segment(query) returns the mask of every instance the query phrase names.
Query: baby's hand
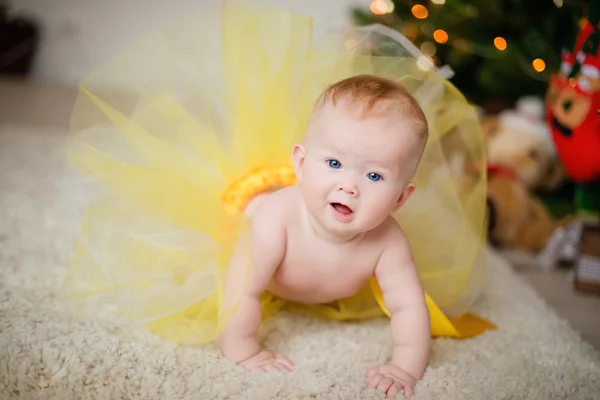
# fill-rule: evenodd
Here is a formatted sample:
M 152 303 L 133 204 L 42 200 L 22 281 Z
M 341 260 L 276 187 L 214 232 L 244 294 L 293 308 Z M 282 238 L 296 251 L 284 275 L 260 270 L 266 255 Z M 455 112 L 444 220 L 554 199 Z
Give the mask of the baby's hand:
M 281 355 L 275 354 L 267 350 L 261 350 L 260 352 L 247 360 L 238 364 L 250 371 L 257 372 L 269 372 L 274 371 L 291 372 L 293 368 L 294 364 L 286 358 Z
M 413 395 L 417 379 L 412 376 L 401 368 L 393 364 L 389 363 L 379 367 L 373 368 L 367 372 L 368 382 L 369 386 L 378 390 L 386 394 L 388 398 L 393 398 L 403 390 L 404 390 L 404 397 L 407 399 Z

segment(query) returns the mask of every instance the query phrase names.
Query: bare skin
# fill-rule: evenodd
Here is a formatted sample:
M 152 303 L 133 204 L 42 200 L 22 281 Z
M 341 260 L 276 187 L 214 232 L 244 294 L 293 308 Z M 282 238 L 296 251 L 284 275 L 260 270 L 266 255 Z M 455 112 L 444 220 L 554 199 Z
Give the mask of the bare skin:
M 257 336 L 261 321 L 260 295 L 267 290 L 282 298 L 294 301 L 319 304 L 353 296 L 374 276 L 378 279 L 386 306 L 392 315 L 390 322 L 393 350 L 390 362 L 367 371 L 368 385 L 394 398 L 402 389 L 406 397 L 412 396 L 416 382 L 423 377 L 427 362 L 430 336 L 428 311 L 408 242 L 401 228 L 391 216 L 412 194 L 415 186 L 410 182 L 418 161 L 410 123 L 381 118 L 356 119 L 348 109 L 339 105 L 326 107 L 309 127 L 304 143 L 294 147 L 294 164 L 299 184 L 256 198 L 248 205 L 246 212 L 250 217 L 250 235 L 240 239 L 232 260 L 225 289 L 224 310 L 229 309 L 241 298 L 236 312 L 221 334 L 220 342 L 223 355 L 249 370 L 258 371 L 292 371 L 293 362 L 260 346 Z M 249 254 L 252 262 L 247 287 L 241 279 L 248 270 Z

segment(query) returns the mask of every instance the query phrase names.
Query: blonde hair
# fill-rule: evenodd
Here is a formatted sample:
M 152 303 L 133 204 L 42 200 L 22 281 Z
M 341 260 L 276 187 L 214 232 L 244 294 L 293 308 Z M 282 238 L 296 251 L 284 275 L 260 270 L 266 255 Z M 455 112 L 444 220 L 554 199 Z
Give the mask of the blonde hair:
M 391 113 L 401 117 L 408 117 L 421 128 L 417 134 L 419 139 L 427 140 L 428 134 L 428 126 L 426 116 L 418 103 L 414 98 L 400 83 L 381 77 L 370 75 L 357 75 L 334 83 L 321 93 L 317 101 L 315 109 L 317 110 L 326 104 L 330 103 L 335 106 L 342 100 L 348 101 L 350 105 L 359 107 L 359 117 L 366 117 L 382 113 Z

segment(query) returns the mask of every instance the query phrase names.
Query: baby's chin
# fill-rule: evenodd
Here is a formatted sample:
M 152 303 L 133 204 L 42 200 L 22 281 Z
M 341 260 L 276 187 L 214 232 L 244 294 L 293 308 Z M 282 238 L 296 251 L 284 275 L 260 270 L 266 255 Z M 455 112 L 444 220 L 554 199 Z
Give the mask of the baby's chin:
M 360 214 L 354 213 L 350 221 L 341 221 L 333 216 L 329 215 L 324 224 L 326 229 L 333 235 L 337 235 L 341 237 L 356 236 L 367 232 L 376 227 L 377 226 L 372 227 L 365 224 L 362 220 Z
M 330 236 L 336 237 L 341 240 L 347 240 L 356 237 L 366 232 L 364 230 L 349 224 L 344 225 L 337 223 L 332 224 L 327 224 L 325 228 Z

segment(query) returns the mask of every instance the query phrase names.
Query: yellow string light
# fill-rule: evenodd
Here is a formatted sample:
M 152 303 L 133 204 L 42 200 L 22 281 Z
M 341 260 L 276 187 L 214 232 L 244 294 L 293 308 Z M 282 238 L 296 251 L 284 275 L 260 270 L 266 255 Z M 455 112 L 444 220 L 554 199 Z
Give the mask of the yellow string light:
M 533 59 L 532 65 L 534 69 L 538 72 L 543 72 L 546 66 L 546 65 L 543 59 L 538 58 L 534 60 Z
M 370 9 L 372 13 L 378 15 L 383 15 L 387 13 L 387 3 L 383 0 L 374 0 L 371 2 Z
M 371 3 L 370 8 L 371 12 L 372 12 L 377 15 L 382 15 L 386 14 L 391 13 L 394 11 L 394 3 L 390 0 L 373 0 Z
M 434 41 L 435 39 L 438 43 L 443 44 L 447 42 L 448 40 L 448 36 L 447 32 L 441 29 L 438 29 L 434 31 L 433 35 Z
M 507 47 L 507 43 L 505 39 L 501 37 L 496 37 L 494 40 L 494 44 L 497 49 L 502 51 L 506 49 Z
M 385 0 L 387 3 L 387 13 L 392 13 L 394 11 L 395 7 L 395 5 L 393 1 L 389 0 Z
M 423 69 L 428 69 L 432 63 L 436 63 L 436 50 L 435 45 L 431 42 L 426 42 L 421 45 L 421 50 L 426 56 L 419 60 L 419 67 Z M 493 53 L 487 50 L 471 48 L 471 44 L 462 38 L 457 38 L 452 40 L 452 45 L 458 50 L 464 52 L 474 52 L 484 57 L 494 57 Z M 425 35 L 432 37 L 437 43 L 444 44 L 449 42 L 449 35 L 445 30 L 441 29 L 433 30 L 432 24 L 422 24 L 421 29 Z M 371 3 L 371 10 L 374 14 L 381 15 L 387 14 L 393 12 L 393 3 L 389 0 L 373 0 Z M 400 31 L 410 40 L 414 41 L 418 35 L 417 33 L 418 27 L 410 23 L 405 23 Z M 424 6 L 420 4 L 416 4 L 411 9 L 413 16 L 418 19 L 426 19 L 429 15 L 428 9 Z M 508 45 L 507 41 L 503 37 L 499 36 L 493 39 L 493 43 L 496 49 L 502 51 L 506 50 Z M 531 62 L 533 69 L 539 73 L 543 72 L 546 68 L 546 64 L 544 60 L 537 58 Z M 445 0 L 431 0 L 432 4 L 441 5 L 445 4 Z M 582 17 L 580 24 L 587 23 L 586 19 Z M 554 0 L 559 3 L 559 0 Z
M 412 7 L 411 11 L 414 16 L 419 19 L 423 19 L 427 18 L 428 14 L 428 12 L 427 8 L 422 5 L 418 4 Z

